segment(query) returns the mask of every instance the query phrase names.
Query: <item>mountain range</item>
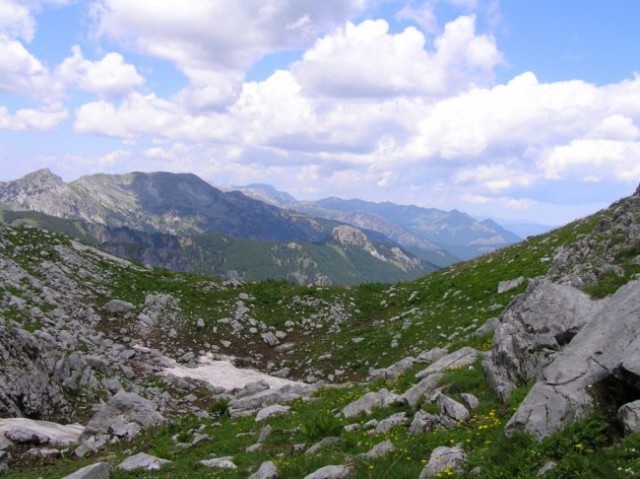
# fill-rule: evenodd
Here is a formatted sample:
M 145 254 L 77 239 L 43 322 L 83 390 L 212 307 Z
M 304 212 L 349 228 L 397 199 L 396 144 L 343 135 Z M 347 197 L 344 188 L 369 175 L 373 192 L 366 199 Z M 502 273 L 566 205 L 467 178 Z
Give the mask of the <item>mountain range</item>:
M 358 227 L 379 232 L 397 242 L 417 256 L 443 266 L 450 264 L 460 259 L 470 259 L 520 241 L 520 237 L 490 219 L 478 220 L 467 214 L 456 210 L 446 211 L 433 208 L 425 208 L 412 205 L 400 205 L 390 202 L 378 203 L 356 199 L 346 200 L 334 197 L 313 201 L 298 201 L 287 193 L 281 192 L 269 185 L 253 184 L 236 189 L 246 195 L 282 208 L 302 212 L 309 215 L 348 223 Z
M 229 275 L 251 280 L 284 279 L 303 284 L 349 284 L 361 282 L 392 282 L 416 278 L 439 267 L 428 260 L 417 258 L 381 233 L 363 230 L 334 220 L 323 219 L 284 209 L 250 198 L 240 192 L 223 192 L 192 174 L 153 173 L 133 173 L 125 175 L 91 175 L 68 184 L 45 168 L 17 180 L 0 184 L 0 203 L 8 212 L 5 216 L 18 225 L 25 223 L 66 233 L 124 257 L 160 267 L 221 277 Z

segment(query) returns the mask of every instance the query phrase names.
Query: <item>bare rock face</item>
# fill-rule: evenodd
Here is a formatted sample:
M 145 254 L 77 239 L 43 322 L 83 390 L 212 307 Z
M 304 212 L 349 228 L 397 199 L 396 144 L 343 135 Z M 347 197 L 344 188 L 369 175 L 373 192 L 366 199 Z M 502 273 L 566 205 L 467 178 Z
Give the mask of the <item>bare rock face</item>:
M 523 429 L 539 438 L 543 438 L 564 427 L 567 423 L 590 414 L 595 406 L 590 392 L 592 388 L 603 387 L 606 381 L 623 381 L 631 387 L 638 383 L 638 352 L 640 348 L 640 281 L 632 281 L 611 296 L 586 309 L 574 308 L 574 313 L 591 311 L 581 329 L 565 348 L 552 357 L 536 376 L 538 380 L 506 426 L 506 430 Z M 546 301 L 543 295 L 539 301 Z M 578 302 L 568 303 L 577 306 Z M 574 300 L 580 295 L 574 294 Z
M 531 283 L 526 292 L 515 299 L 500 318 L 500 323 L 495 333 L 491 355 L 483 364 L 486 376 L 490 384 L 503 401 L 506 401 L 511 393 L 517 386 L 536 378 L 544 366 L 548 364 L 552 356 L 571 340 L 592 316 L 598 306 L 587 295 L 570 286 L 557 284 L 545 279 L 538 279 Z
M 0 416 L 19 417 L 24 415 L 35 417 L 50 418 L 58 411 L 66 410 L 68 406 L 60 383 L 51 380 L 54 373 L 57 358 L 53 350 L 54 344 L 48 347 L 27 331 L 10 325 L 0 317 L 0 362 L 2 366 L 0 373 Z

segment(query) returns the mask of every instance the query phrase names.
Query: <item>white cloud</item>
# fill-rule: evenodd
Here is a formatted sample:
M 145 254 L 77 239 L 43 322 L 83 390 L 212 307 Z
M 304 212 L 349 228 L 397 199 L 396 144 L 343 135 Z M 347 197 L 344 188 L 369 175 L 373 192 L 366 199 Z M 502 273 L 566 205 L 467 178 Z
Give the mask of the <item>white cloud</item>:
M 121 54 L 112 52 L 104 56 L 101 60 L 94 62 L 85 59 L 80 47 L 76 45 L 71 49 L 71 55 L 62 62 L 56 70 L 56 75 L 65 83 L 102 96 L 120 96 L 127 93 L 134 88 L 143 84 L 145 80 L 138 72 L 134 65 L 126 63 Z
M 11 39 L 0 34 L 0 76 L 0 92 L 43 100 L 58 99 L 62 89 L 60 84 L 52 79 L 48 69 L 23 46 L 19 41 Z
M 200 107 L 220 108 L 232 102 L 241 89 L 240 85 L 245 71 L 264 55 L 271 52 L 285 49 L 302 48 L 309 44 L 321 33 L 339 24 L 364 7 L 365 0 L 255 0 L 222 0 L 213 2 L 208 0 L 192 0 L 187 3 L 176 0 L 101 0 L 94 5 L 94 13 L 97 20 L 97 33 L 111 38 L 123 45 L 142 53 L 171 61 L 192 81 L 184 95 L 189 103 L 195 103 Z M 206 86 L 202 80 L 208 78 Z
M 292 71 L 303 87 L 306 94 L 334 97 L 347 97 L 366 98 L 405 95 L 445 95 L 465 88 L 475 83 L 484 83 L 492 77 L 494 68 L 501 59 L 493 37 L 475 35 L 475 17 L 461 17 L 447 25 L 444 32 L 435 41 L 435 51 L 430 52 L 425 49 L 426 39 L 423 33 L 411 26 L 398 34 L 389 34 L 389 25 L 385 20 L 366 21 L 358 25 L 348 23 L 346 27 L 322 38 L 304 54 L 303 60 L 293 65 Z
M 504 163 L 490 163 L 471 168 L 462 168 L 455 176 L 455 181 L 458 183 L 480 186 L 484 189 L 493 192 L 497 192 L 510 189 L 516 187 L 528 187 L 536 180 L 536 176 L 528 171 L 526 167 L 515 160 L 509 160 Z
M 581 178 L 587 171 L 590 176 L 608 177 L 620 180 L 637 180 L 640 176 L 640 142 L 608 140 L 602 139 L 575 139 L 568 144 L 552 147 L 543 156 L 539 164 L 547 179 L 559 180 L 573 175 Z
M 6 107 L 0 106 L 0 129 L 4 129 L 16 131 L 33 130 L 43 131 L 52 130 L 68 117 L 68 112 L 62 105 L 54 105 L 44 109 L 19 109 L 13 115 L 8 111 Z

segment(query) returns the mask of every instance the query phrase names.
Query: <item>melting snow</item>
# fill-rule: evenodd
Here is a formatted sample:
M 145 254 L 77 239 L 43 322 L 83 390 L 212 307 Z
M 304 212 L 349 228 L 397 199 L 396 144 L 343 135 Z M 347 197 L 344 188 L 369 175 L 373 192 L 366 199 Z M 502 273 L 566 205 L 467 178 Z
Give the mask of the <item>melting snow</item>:
M 216 387 L 220 387 L 229 390 L 245 387 L 247 384 L 260 381 L 264 381 L 272 388 L 281 388 L 288 385 L 299 384 L 293 381 L 268 375 L 252 369 L 241 369 L 236 367 L 228 360 L 213 360 L 210 354 L 205 356 L 201 356 L 198 360 L 199 365 L 194 368 L 185 367 L 172 360 L 171 363 L 175 366 L 171 368 L 166 368 L 163 372 L 164 375 L 183 378 L 185 377 L 204 381 Z

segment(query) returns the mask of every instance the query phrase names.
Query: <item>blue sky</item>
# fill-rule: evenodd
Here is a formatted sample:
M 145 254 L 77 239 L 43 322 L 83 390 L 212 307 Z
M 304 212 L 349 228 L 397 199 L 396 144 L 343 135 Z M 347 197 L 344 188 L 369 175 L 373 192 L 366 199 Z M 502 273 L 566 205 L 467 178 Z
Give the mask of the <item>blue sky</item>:
M 461 210 L 477 215 L 560 224 L 592 212 L 633 191 L 640 180 L 640 2 L 633 0 L 323 0 L 192 0 L 186 3 L 175 0 L 0 0 L 0 181 L 11 180 L 44 166 L 68 180 L 97 172 L 162 171 L 193 172 L 216 185 L 269 183 L 302 199 L 339 196 Z

